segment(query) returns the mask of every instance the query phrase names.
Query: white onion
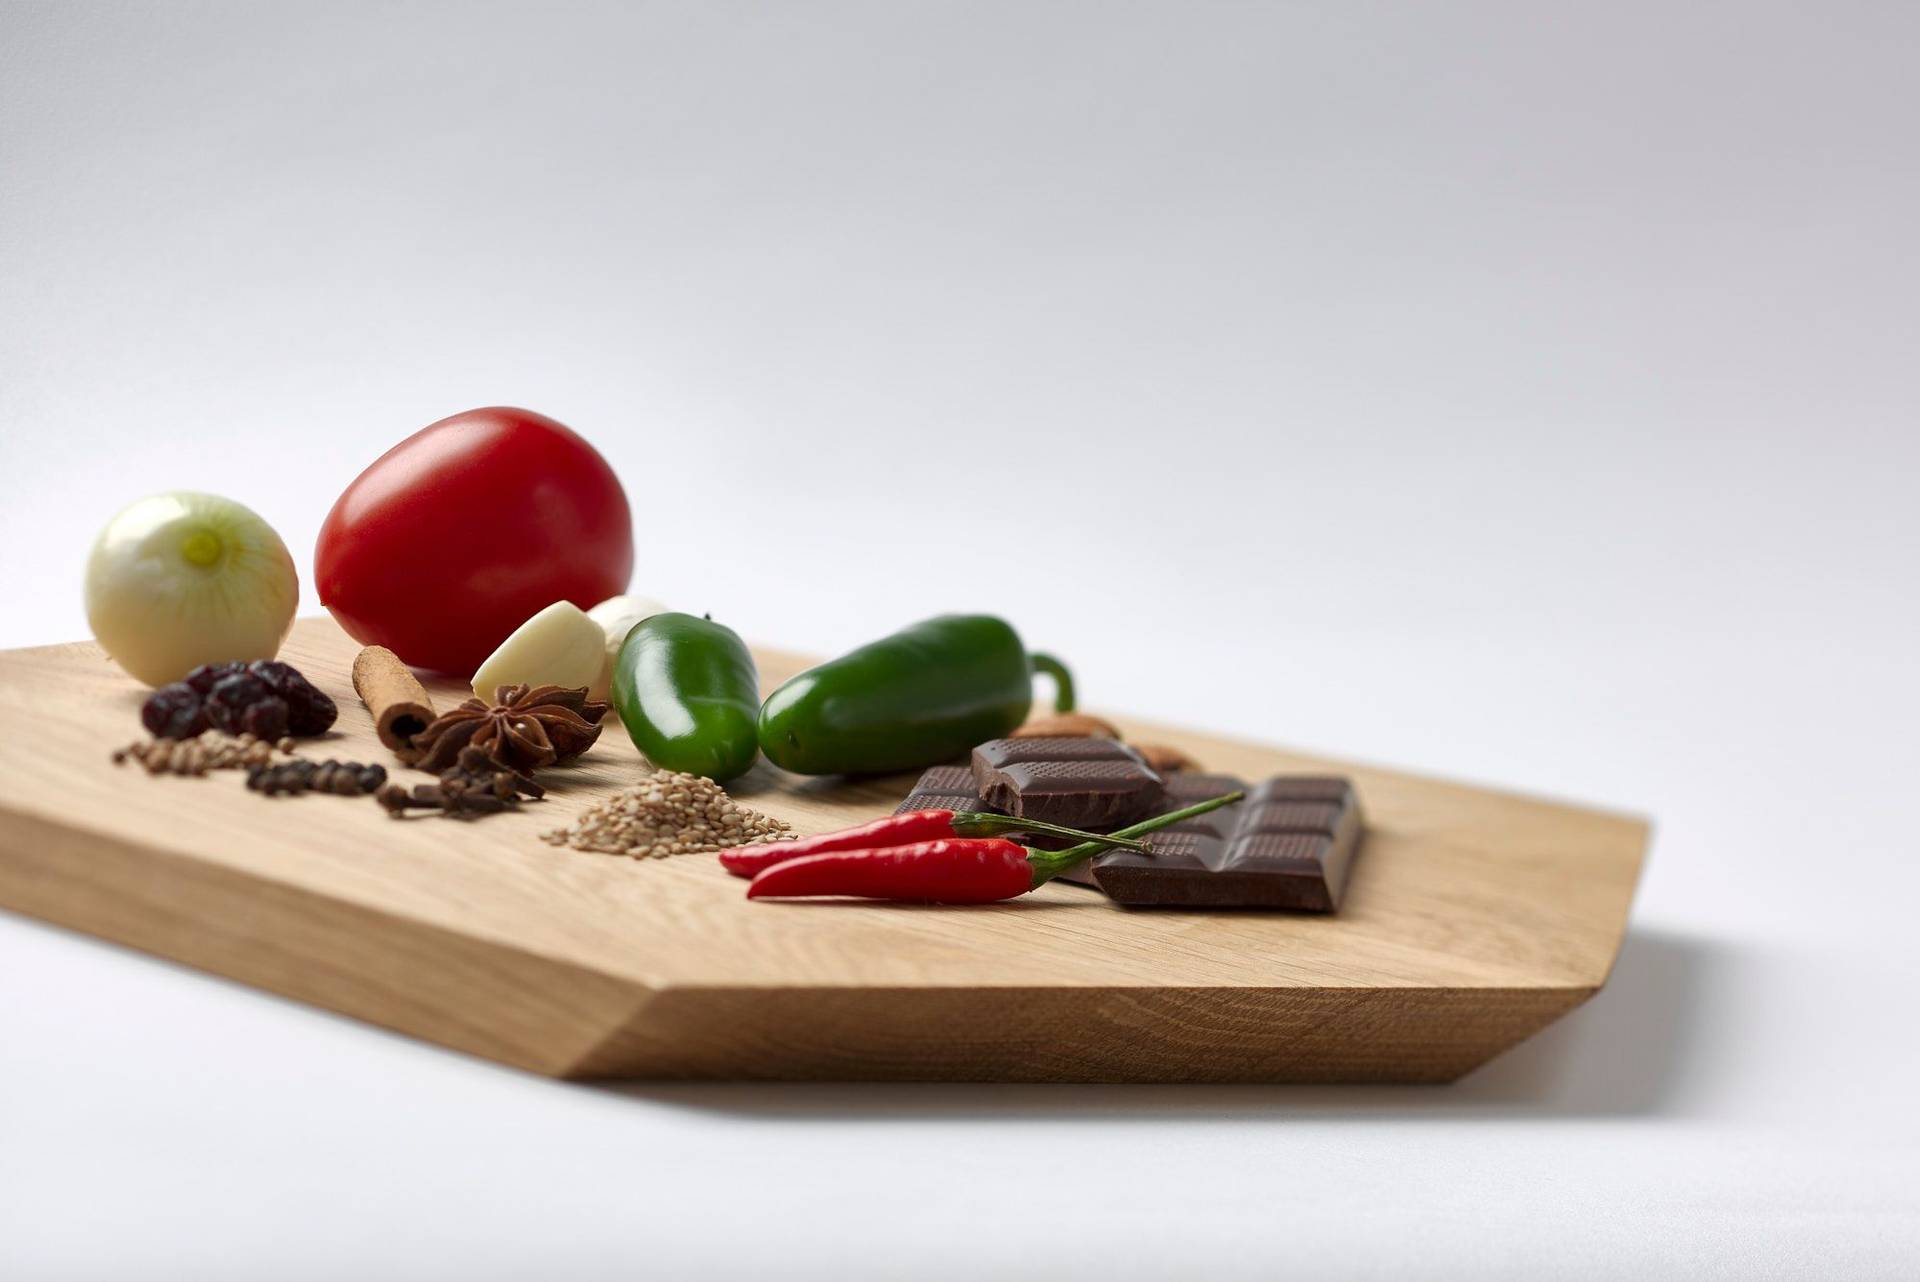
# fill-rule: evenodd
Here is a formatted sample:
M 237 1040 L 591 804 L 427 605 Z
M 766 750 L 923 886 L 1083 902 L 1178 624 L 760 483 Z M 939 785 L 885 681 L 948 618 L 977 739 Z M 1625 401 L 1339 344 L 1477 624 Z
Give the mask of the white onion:
M 298 576 L 291 556 L 277 533 L 246 506 L 215 495 L 182 491 L 142 498 L 115 516 L 97 537 L 88 560 L 85 583 L 86 610 L 93 633 L 106 652 L 134 677 L 154 687 L 176 681 L 200 664 L 273 658 L 290 630 L 299 596 Z

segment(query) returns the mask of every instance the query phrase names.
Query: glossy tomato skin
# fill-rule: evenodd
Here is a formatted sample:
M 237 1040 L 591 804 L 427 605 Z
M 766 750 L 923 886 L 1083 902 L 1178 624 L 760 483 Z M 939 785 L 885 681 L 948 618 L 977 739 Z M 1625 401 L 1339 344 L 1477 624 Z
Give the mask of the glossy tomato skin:
M 626 590 L 633 565 L 632 517 L 623 489 L 609 465 L 584 439 L 552 419 L 528 410 L 495 406 L 458 414 L 430 425 L 391 448 L 348 486 L 322 525 L 316 552 L 316 585 L 321 601 L 356 641 L 386 646 L 411 665 L 467 678 L 513 630 L 539 610 L 563 598 L 584 609 Z

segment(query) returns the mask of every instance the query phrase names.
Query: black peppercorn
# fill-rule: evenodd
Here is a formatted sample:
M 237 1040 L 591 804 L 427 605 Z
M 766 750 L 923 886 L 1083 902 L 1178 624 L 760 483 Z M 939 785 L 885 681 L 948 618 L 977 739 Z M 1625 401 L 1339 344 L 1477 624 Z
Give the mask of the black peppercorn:
M 309 792 L 322 792 L 346 796 L 365 795 L 375 792 L 386 779 L 386 771 L 381 765 L 333 761 L 316 762 L 304 758 L 278 764 L 254 767 L 247 772 L 247 788 L 268 795 L 291 795 Z

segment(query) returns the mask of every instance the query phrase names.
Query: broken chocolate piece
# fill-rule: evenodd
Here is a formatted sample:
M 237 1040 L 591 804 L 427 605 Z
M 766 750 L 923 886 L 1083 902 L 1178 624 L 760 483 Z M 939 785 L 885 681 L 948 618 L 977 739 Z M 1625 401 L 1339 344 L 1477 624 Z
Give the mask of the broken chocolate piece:
M 1057 738 L 999 739 L 981 745 L 973 751 L 972 766 L 976 792 L 987 808 L 1024 818 L 1084 829 L 1107 829 L 1140 820 L 1160 809 L 1164 793 L 1163 781 L 1130 746 L 1109 739 Z

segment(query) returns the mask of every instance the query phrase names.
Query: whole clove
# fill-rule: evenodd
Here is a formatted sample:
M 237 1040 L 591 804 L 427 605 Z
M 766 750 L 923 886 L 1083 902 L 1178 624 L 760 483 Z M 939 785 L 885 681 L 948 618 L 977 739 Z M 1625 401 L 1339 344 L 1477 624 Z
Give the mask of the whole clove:
M 431 798 L 416 800 L 405 786 L 397 783 L 388 783 L 375 792 L 375 800 L 392 815 L 396 817 L 408 809 L 443 809 L 442 800 L 437 795 Z
M 403 785 L 390 783 L 379 789 L 375 799 L 396 818 L 409 809 L 436 810 L 453 817 L 471 817 L 502 812 L 517 807 L 517 796 L 501 797 L 490 791 L 477 790 L 456 782 L 449 784 L 423 784 L 414 786 L 410 791 Z

